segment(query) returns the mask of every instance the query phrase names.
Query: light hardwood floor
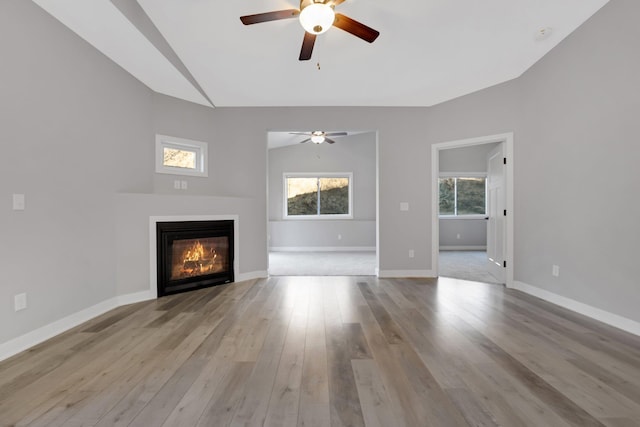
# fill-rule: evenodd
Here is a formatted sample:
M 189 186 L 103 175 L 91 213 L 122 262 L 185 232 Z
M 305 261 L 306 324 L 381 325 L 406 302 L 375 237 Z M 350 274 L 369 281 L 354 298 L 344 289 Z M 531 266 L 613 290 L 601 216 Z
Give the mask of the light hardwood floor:
M 493 285 L 452 280 L 377 279 L 373 277 L 281 277 L 225 285 L 118 308 L 0 364 L 0 425 L 59 426 L 420 426 L 640 426 L 640 339 L 521 293 Z

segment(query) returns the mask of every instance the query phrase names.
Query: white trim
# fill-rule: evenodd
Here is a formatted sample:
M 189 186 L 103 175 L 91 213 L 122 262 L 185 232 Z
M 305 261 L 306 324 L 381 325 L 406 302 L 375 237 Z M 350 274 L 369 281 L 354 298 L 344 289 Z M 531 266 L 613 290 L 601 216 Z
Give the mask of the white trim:
M 122 305 L 127 305 L 131 303 L 138 302 L 150 299 L 147 291 L 140 292 L 114 297 L 77 312 L 1 344 L 0 345 L 0 361 L 4 360 L 62 333 Z
M 0 361 L 4 360 L 69 330 L 109 311 L 121 306 L 128 305 L 157 298 L 157 295 L 152 295 L 150 291 L 146 290 L 139 292 L 117 296 L 75 313 L 4 343 L 0 344 Z M 246 273 L 236 275 L 236 282 L 269 277 L 265 270 Z
M 433 270 L 378 270 L 378 277 L 383 278 L 434 278 L 436 277 Z
M 474 246 L 468 245 L 470 246 L 440 246 L 440 251 L 479 251 L 483 250 L 486 251 L 486 246 Z
M 373 247 L 332 247 L 325 246 L 321 247 L 270 247 L 268 251 L 275 252 L 343 252 L 347 251 L 351 252 L 376 251 L 376 247 L 372 246 Z
M 487 178 L 487 172 L 468 172 L 464 173 L 458 172 L 440 172 L 439 174 L 439 178 Z
M 514 219 L 515 215 L 514 208 L 514 136 L 513 132 L 452 141 L 433 144 L 431 148 L 432 197 L 432 270 L 436 278 L 438 274 L 439 230 L 439 214 L 438 210 L 439 202 L 438 198 L 439 158 L 439 151 L 443 149 L 466 147 L 497 142 L 504 142 L 504 155 L 507 159 L 506 172 L 506 207 L 508 214 L 506 218 L 506 242 L 505 255 L 507 264 L 506 271 L 506 284 L 509 288 L 513 282 L 514 266 Z
M 155 173 L 201 177 L 208 177 L 208 144 L 205 142 L 192 140 L 170 136 L 157 134 L 155 146 Z M 173 167 L 164 165 L 164 147 L 182 149 L 196 153 L 196 169 L 192 169 Z
M 117 301 L 116 300 L 117 306 L 127 305 L 131 304 L 149 300 L 156 298 L 152 296 L 148 290 L 140 291 L 140 292 L 122 295 L 116 297 Z
M 515 289 L 573 311 L 594 319 L 632 334 L 640 336 L 640 323 L 635 321 L 606 311 L 580 302 L 548 291 L 519 281 L 513 281 L 510 288 Z
M 438 219 L 445 220 L 486 220 L 486 214 L 482 215 L 483 214 L 474 214 L 472 215 L 440 215 Z
M 109 311 L 121 306 L 145 301 L 157 298 L 157 295 L 151 295 L 150 291 L 146 290 L 139 292 L 117 296 L 75 313 L 23 335 L 1 344 L 0 345 L 0 361 L 4 360 L 19 353 L 69 330 Z M 267 271 L 256 271 L 253 272 L 236 275 L 236 282 L 268 277 Z
M 257 279 L 266 278 L 268 277 L 268 272 L 263 270 L 259 271 L 256 271 L 247 273 L 237 274 L 235 276 L 235 282 L 233 283 L 238 282 L 245 281 Z
M 156 234 L 156 222 L 196 221 L 234 220 L 234 276 L 239 275 L 239 216 L 232 214 L 230 215 L 190 215 L 168 216 L 149 216 L 149 238 L 150 286 L 149 290 L 151 299 L 157 298 L 157 285 Z
M 282 220 L 338 220 L 353 219 L 353 173 L 351 172 L 292 172 L 284 172 L 282 181 L 283 187 L 283 195 L 282 199 L 283 203 Z M 346 214 L 327 214 L 305 215 L 288 215 L 288 195 L 287 178 L 306 178 L 348 178 L 349 182 L 348 192 L 349 212 Z

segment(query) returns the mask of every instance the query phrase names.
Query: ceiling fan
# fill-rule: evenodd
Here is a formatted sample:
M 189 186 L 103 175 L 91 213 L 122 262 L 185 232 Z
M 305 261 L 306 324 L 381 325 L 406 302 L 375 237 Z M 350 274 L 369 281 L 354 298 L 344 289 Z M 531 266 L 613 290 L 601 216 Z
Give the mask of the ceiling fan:
M 324 142 L 331 144 L 335 143 L 335 141 L 327 137 L 330 136 L 334 137 L 341 136 L 346 136 L 349 134 L 346 132 L 332 132 L 316 131 L 311 132 L 289 132 L 290 134 L 295 135 L 304 135 L 310 137 L 300 142 L 301 143 L 306 143 L 310 141 L 316 144 L 320 144 Z
M 300 0 L 300 9 L 288 9 L 239 17 L 243 24 L 248 25 L 265 22 L 299 17 L 300 22 L 305 32 L 299 57 L 300 61 L 309 60 L 312 54 L 316 36 L 325 32 L 330 28 L 334 26 L 354 35 L 370 43 L 376 40 L 380 33 L 369 27 L 342 14 L 334 12 L 334 8 L 346 0 Z

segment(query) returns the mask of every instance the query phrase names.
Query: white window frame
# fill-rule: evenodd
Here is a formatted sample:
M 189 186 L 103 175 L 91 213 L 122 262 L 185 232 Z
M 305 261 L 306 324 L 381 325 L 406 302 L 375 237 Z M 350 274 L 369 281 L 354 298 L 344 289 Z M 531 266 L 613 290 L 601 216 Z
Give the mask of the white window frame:
M 155 155 L 155 169 L 156 173 L 177 175 L 203 177 L 208 177 L 208 144 L 205 142 L 157 134 L 156 136 Z M 196 154 L 196 169 L 191 169 L 167 166 L 163 165 L 164 155 L 164 148 L 169 148 L 195 152 Z
M 485 219 L 487 215 L 487 172 L 471 172 L 467 173 L 440 173 L 439 178 L 485 178 L 485 214 L 453 215 L 440 215 L 439 213 L 439 218 L 444 219 L 453 219 L 457 220 L 472 219 Z M 456 207 L 455 209 L 457 212 L 457 190 L 455 196 L 456 198 L 455 203 Z M 439 191 L 438 193 L 438 213 L 439 211 Z M 439 190 L 439 181 L 437 185 Z
M 344 219 L 353 219 L 353 172 L 345 172 L 337 173 L 333 172 L 329 173 L 297 173 L 285 172 L 283 175 L 283 218 L 289 220 L 321 220 Z M 348 204 L 349 214 L 327 214 L 305 215 L 288 215 L 288 193 L 287 178 L 338 178 L 340 177 L 349 179 L 349 183 L 348 198 L 349 196 Z

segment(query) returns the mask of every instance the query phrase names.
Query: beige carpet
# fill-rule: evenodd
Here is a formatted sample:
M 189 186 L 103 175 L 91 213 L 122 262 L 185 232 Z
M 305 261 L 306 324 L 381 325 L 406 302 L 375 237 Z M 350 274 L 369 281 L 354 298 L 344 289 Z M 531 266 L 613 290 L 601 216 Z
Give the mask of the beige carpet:
M 473 281 L 488 283 L 499 283 L 497 279 L 488 272 L 487 265 L 487 256 L 485 251 L 440 251 L 439 262 L 439 275 L 441 276 Z
M 273 276 L 370 276 L 375 275 L 376 257 L 375 252 L 269 252 L 269 274 Z M 486 251 L 441 251 L 439 261 L 439 272 L 440 276 L 487 283 L 499 283 L 488 271 L 486 264 Z
M 369 251 L 365 252 L 269 252 L 269 274 L 273 276 L 366 276 L 375 275 L 376 261 L 376 252 Z

